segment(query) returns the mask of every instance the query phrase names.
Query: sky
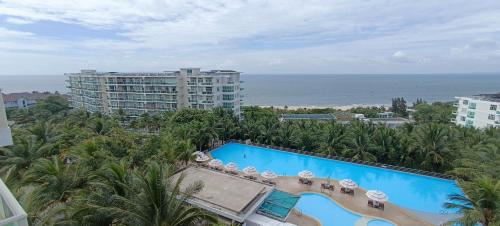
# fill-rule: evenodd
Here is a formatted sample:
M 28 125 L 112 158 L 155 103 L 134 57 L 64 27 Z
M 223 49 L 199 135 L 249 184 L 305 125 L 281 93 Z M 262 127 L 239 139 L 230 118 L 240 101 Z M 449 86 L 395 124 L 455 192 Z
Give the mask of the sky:
M 500 0 L 256 0 L 143 0 L 139 1 L 125 0 L 0 0 L 0 75 L 13 75 L 62 74 L 68 72 L 76 72 L 83 68 L 91 68 L 100 71 L 152 71 L 175 70 L 182 67 L 200 67 L 205 70 L 218 69 L 232 69 L 248 73 L 419 73 L 461 73 L 480 72 L 493 73 L 500 72 Z

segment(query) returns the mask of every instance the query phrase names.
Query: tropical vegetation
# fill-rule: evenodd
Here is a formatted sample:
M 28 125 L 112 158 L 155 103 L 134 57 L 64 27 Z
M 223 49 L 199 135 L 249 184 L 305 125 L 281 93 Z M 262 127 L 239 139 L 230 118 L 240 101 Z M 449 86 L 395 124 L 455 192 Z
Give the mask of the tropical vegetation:
M 191 162 L 193 151 L 209 149 L 217 140 L 240 139 L 249 139 L 256 142 L 363 160 L 414 168 L 455 175 L 467 196 L 453 195 L 445 206 L 460 210 L 464 214 L 458 221 L 467 226 L 479 222 L 484 225 L 499 225 L 500 130 L 492 128 L 483 130 L 459 127 L 450 123 L 452 103 L 437 103 L 429 104 L 421 100 L 412 107 L 416 110 L 411 115 L 415 121 L 397 129 L 354 120 L 350 124 L 339 121 L 279 121 L 279 115 L 286 113 L 329 113 L 343 115 L 349 113 L 331 109 L 315 110 L 301 109 L 297 110 L 251 107 L 245 107 L 241 118 L 234 116 L 232 112 L 219 108 L 208 111 L 188 109 L 160 114 L 145 114 L 138 117 L 127 117 L 122 110 L 108 116 L 97 113 L 89 113 L 69 108 L 65 99 L 53 97 L 39 103 L 36 107 L 24 110 L 9 110 L 8 118 L 15 122 L 13 126 L 15 146 L 0 149 L 0 175 L 15 194 L 29 214 L 31 225 L 216 225 L 217 218 L 192 206 L 186 205 L 183 201 L 203 188 L 203 184 L 193 184 L 187 189 L 180 189 L 181 178 L 172 180 L 173 171 Z M 350 109 L 350 113 L 362 113 L 369 117 L 376 117 L 377 113 L 388 110 L 379 107 L 363 108 Z M 394 100 L 400 116 L 406 116 L 406 102 L 402 98 Z

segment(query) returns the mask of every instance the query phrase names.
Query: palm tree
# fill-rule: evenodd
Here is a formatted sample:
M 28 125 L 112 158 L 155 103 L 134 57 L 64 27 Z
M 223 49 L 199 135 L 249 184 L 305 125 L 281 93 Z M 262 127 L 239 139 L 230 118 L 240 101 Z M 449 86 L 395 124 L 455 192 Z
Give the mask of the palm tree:
M 346 147 L 347 142 L 348 138 L 348 134 L 347 127 L 333 120 L 332 121 L 328 127 L 327 130 L 326 145 L 330 155 L 330 151 L 332 151 L 337 154 L 342 153 Z
M 23 183 L 34 188 L 27 196 L 27 206 L 33 221 L 36 222 L 41 220 L 46 221 L 51 220 L 58 221 L 63 215 L 61 212 L 66 204 L 71 201 L 71 196 L 84 186 L 86 181 L 82 169 L 72 168 L 72 165 L 65 165 L 63 161 L 55 155 L 50 159 L 39 159 L 26 173 L 23 179 Z
M 358 160 L 369 161 L 377 161 L 376 157 L 373 153 L 374 147 L 371 140 L 372 134 L 372 125 L 361 122 L 353 122 L 352 127 L 350 138 L 351 143 L 349 145 L 348 149 L 346 150 L 347 154 L 351 156 L 351 158 Z
M 266 117 L 261 121 L 261 125 L 260 129 L 261 131 L 260 140 L 262 143 L 269 144 L 273 144 L 274 142 L 274 138 L 277 132 L 279 122 L 276 117 Z
M 94 206 L 99 210 L 113 217 L 115 224 L 147 226 L 180 226 L 199 225 L 203 222 L 216 222 L 215 218 L 195 207 L 186 204 L 187 199 L 193 194 L 201 190 L 203 186 L 201 183 L 196 183 L 187 187 L 186 189 L 181 189 L 181 184 L 183 180 L 182 175 L 176 179 L 171 179 L 172 171 L 169 166 L 163 167 L 155 162 L 151 162 L 144 175 L 137 171 L 133 171 L 131 180 L 127 184 L 127 190 L 131 191 L 127 196 L 111 195 L 114 202 L 114 206 Z
M 276 138 L 276 143 L 281 146 L 284 147 L 290 147 L 293 145 L 294 141 L 294 137 L 295 129 L 293 123 L 290 121 L 287 121 L 280 123 L 277 133 Z
M 446 127 L 441 124 L 432 123 L 428 123 L 419 128 L 417 135 L 417 142 L 420 153 L 423 155 L 423 160 L 421 164 L 425 169 L 436 171 L 441 171 L 449 165 L 448 161 L 450 153 L 447 145 L 448 139 Z
M 396 134 L 394 129 L 391 129 L 384 126 L 379 126 L 374 134 L 373 139 L 376 151 L 377 160 L 381 162 L 388 163 L 395 158 L 395 143 L 397 143 L 397 139 Z
M 15 146 L 8 148 L 0 148 L 0 175 L 3 175 L 6 180 L 7 184 L 12 185 L 16 184 L 15 182 L 19 180 L 24 172 L 31 167 L 31 166 L 37 159 L 45 157 L 49 155 L 51 149 L 51 145 L 45 144 L 37 140 L 36 136 L 25 136 L 21 137 L 15 137 Z
M 187 165 L 189 162 L 189 161 L 193 159 L 193 153 L 195 149 L 190 140 L 181 140 L 176 143 L 177 154 L 178 153 L 177 159 L 183 163 Z
M 463 215 L 449 224 L 454 226 L 456 222 L 466 226 L 474 226 L 480 224 L 485 226 L 494 225 L 498 225 L 500 222 L 500 181 L 486 177 L 482 177 L 471 182 L 462 184 L 463 189 L 466 195 L 456 194 L 450 195 L 449 198 L 450 202 L 445 203 L 445 207 L 451 209 L 457 210 Z
M 78 225 L 97 225 L 108 226 L 113 224 L 114 218 L 108 214 L 98 210 L 102 207 L 110 207 L 114 205 L 112 196 L 119 196 L 124 197 L 130 193 L 128 184 L 130 180 L 130 173 L 124 161 L 119 163 L 107 162 L 99 170 L 90 175 L 89 180 L 89 187 L 82 192 L 76 197 L 74 202 L 68 210 L 68 216 L 63 223 Z
M 60 132 L 56 126 L 52 121 L 44 121 L 46 122 L 42 122 L 38 123 L 30 129 L 31 133 L 36 136 L 36 138 L 45 144 L 46 143 L 52 143 L 56 142 L 59 138 L 60 136 Z

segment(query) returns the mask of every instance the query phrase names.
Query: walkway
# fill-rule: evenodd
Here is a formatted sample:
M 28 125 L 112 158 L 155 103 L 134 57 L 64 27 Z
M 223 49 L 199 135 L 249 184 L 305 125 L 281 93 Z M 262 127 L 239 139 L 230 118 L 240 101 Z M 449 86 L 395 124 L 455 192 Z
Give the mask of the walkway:
M 284 176 L 276 179 L 277 184 L 276 188 L 280 190 L 299 195 L 300 193 L 309 192 L 319 193 L 329 197 L 342 207 L 360 215 L 371 218 L 388 220 L 398 225 L 426 225 L 430 226 L 433 225 L 416 216 L 405 209 L 389 203 L 385 203 L 385 210 L 375 209 L 367 206 L 368 199 L 365 195 L 365 190 L 358 188 L 355 191 L 355 195 L 353 196 L 340 193 L 340 186 L 337 180 L 330 180 L 335 186 L 335 191 L 322 191 L 320 187 L 321 183 L 327 181 L 324 179 L 313 179 L 314 182 L 312 186 L 300 184 L 298 181 L 298 177 L 290 177 Z

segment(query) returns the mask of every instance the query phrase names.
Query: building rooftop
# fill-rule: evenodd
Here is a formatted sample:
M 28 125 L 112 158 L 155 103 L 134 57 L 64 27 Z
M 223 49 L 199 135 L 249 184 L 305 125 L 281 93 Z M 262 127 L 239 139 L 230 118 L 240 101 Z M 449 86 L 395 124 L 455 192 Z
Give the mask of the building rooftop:
M 500 93 L 495 93 L 497 94 L 480 94 L 467 97 L 454 97 L 457 98 L 470 98 L 478 100 L 487 101 L 496 102 L 500 102 Z
M 20 99 L 33 100 L 37 100 L 44 99 L 50 96 L 56 95 L 56 94 L 48 92 L 23 92 L 21 93 L 17 93 L 1 94 L 3 95 L 3 99 L 5 102 L 16 101 Z
M 481 94 L 473 96 L 475 98 L 482 100 L 496 102 L 500 102 L 500 93 L 495 93 L 497 94 Z
M 183 182 L 181 184 L 181 190 L 198 181 L 203 182 L 204 186 L 202 190 L 194 195 L 189 201 L 192 204 L 206 210 L 232 220 L 242 222 L 252 214 L 272 191 L 273 187 L 260 183 L 220 172 L 213 171 L 208 169 L 195 167 L 188 167 L 173 176 L 174 180 L 184 174 Z
M 136 72 L 126 72 L 108 71 L 110 72 L 103 71 L 99 71 L 91 69 L 84 69 L 77 73 L 68 73 L 64 74 L 67 76 L 76 75 L 83 75 L 96 76 L 94 75 L 103 76 L 109 75 L 132 76 L 176 76 L 180 74 L 180 70 L 166 71 L 152 72 L 148 71 Z M 199 71 L 200 75 L 204 75 L 209 74 L 211 75 L 216 74 L 223 74 L 240 73 L 240 72 L 232 70 L 210 70 L 208 71 Z M 187 68 L 182 68 L 185 69 L 189 69 Z
M 282 120 L 334 120 L 335 118 L 336 117 L 332 114 L 282 114 L 280 118 Z

